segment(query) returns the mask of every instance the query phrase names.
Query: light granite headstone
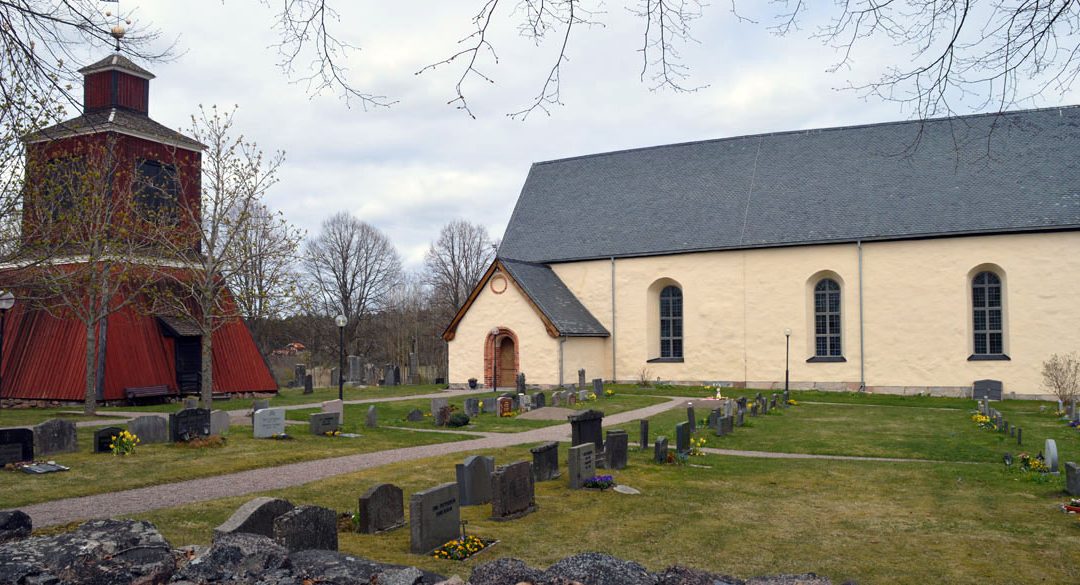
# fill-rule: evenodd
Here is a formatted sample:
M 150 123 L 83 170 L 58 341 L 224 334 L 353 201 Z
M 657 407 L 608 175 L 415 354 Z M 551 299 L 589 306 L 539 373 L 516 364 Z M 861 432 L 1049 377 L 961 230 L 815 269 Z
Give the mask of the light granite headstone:
M 306 505 L 297 507 L 275 518 L 273 522 L 274 540 L 292 553 L 306 550 L 321 550 L 338 551 L 337 515 L 334 510 L 317 506 Z
M 473 398 L 465 398 L 463 407 L 465 414 L 471 418 L 479 415 L 480 411 L 479 403 L 479 399 Z
M 142 445 L 161 443 L 165 443 L 169 441 L 169 428 L 167 419 L 161 416 L 149 415 L 144 415 L 131 419 L 127 424 L 127 429 L 139 438 Z
M 458 502 L 460 506 L 468 506 L 485 504 L 491 501 L 491 475 L 495 469 L 495 461 L 493 457 L 487 456 L 470 456 L 465 458 L 464 463 L 455 466 L 457 484 L 458 488 Z
M 438 416 L 438 414 L 441 409 L 449 406 L 449 402 L 447 398 L 432 398 L 430 406 L 431 408 L 430 413 L 433 418 Z
M 370 405 L 365 418 L 365 426 L 368 428 L 377 428 L 377 411 L 375 405 Z
M 280 435 L 285 433 L 285 410 L 281 408 L 268 408 L 257 410 L 253 416 L 253 434 L 254 438 L 270 438 L 276 435 Z
M 33 427 L 34 441 L 34 450 L 38 457 L 57 453 L 77 452 L 78 448 L 76 430 L 76 426 L 73 422 L 59 419 L 50 419 Z
M 520 461 L 509 465 L 499 466 L 490 476 L 490 486 L 492 510 L 491 519 L 499 521 L 509 520 L 522 517 L 536 510 L 534 477 L 531 463 L 527 461 Z
M 337 399 L 323 402 L 320 410 L 324 413 L 332 413 L 338 415 L 338 422 L 339 426 L 344 424 L 343 413 L 344 404 L 342 400 Z
M 365 492 L 359 499 L 358 511 L 359 519 L 358 533 L 373 534 L 393 530 L 405 525 L 403 491 L 397 486 L 387 483 L 383 483 L 374 486 Z
M 228 434 L 230 423 L 230 418 L 228 412 L 220 410 L 213 410 L 211 413 L 211 435 L 224 436 Z
M 410 552 L 417 554 L 425 554 L 446 543 L 457 538 L 460 533 L 460 509 L 458 503 L 458 489 L 456 483 L 450 482 L 411 495 L 410 500 L 409 514 L 410 532 Z
M 669 445 L 667 437 L 662 436 L 658 436 L 654 446 L 654 461 L 658 463 L 666 463 L 669 449 Z
M 1054 439 L 1045 439 L 1043 452 L 1045 461 L 1050 473 L 1058 473 L 1059 471 L 1058 450 Z
M 590 441 L 570 448 L 568 456 L 568 484 L 570 489 L 578 489 L 582 487 L 585 481 L 596 475 L 596 445 Z
M 198 408 L 199 404 L 198 398 L 194 397 L 185 397 L 183 400 L 183 409 L 193 409 Z
M 257 497 L 247 502 L 235 511 L 230 518 L 213 530 L 212 536 L 215 541 L 224 534 L 243 533 L 255 534 L 273 538 L 274 519 L 294 509 L 293 505 L 288 500 L 266 497 Z

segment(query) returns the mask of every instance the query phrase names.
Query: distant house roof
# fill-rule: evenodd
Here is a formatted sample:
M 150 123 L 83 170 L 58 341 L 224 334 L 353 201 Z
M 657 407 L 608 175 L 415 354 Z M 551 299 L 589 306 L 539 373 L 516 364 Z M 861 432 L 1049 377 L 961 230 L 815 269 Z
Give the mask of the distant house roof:
M 499 248 L 499 256 L 538 263 L 744 248 L 1080 228 L 1080 106 L 758 135 L 605 153 L 533 164 Z
M 88 113 L 27 135 L 22 139 L 28 143 L 39 142 L 79 135 L 110 131 L 163 142 L 190 150 L 203 150 L 206 146 L 151 119 L 146 115 L 129 111 L 121 108 L 112 108 Z
M 111 70 L 121 70 L 149 80 L 155 77 L 152 73 L 139 66 L 129 59 L 119 54 L 112 54 L 92 64 L 77 70 L 85 76 L 102 71 Z
M 167 335 L 174 337 L 201 336 L 203 332 L 195 321 L 186 317 L 167 315 L 157 315 L 158 320 L 164 328 Z
M 454 338 L 457 326 L 479 294 L 500 268 L 524 295 L 539 314 L 549 334 L 553 337 L 606 337 L 610 334 L 566 286 L 551 268 L 543 265 L 497 257 L 489 267 L 442 335 L 448 342 Z

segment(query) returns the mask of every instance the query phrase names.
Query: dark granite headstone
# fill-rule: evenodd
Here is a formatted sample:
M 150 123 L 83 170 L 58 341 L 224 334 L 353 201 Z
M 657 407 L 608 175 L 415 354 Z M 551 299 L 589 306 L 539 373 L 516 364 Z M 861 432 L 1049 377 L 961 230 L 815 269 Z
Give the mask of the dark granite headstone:
M 451 407 L 447 406 L 443 406 L 434 414 L 435 422 L 436 426 L 443 427 L 448 425 L 451 414 Z
M 521 394 L 525 393 L 526 389 L 526 378 L 524 373 L 520 371 L 515 378 L 516 388 L 517 393 Z
M 183 400 L 183 409 L 194 409 L 198 408 L 199 404 L 199 399 L 196 397 L 185 397 Z
M 303 394 L 307 395 L 309 394 L 313 394 L 313 374 L 306 374 L 304 378 L 303 387 L 304 387 Z
M 27 514 L 19 510 L 9 510 L 7 511 L 0 511 L 0 545 L 25 539 L 31 536 L 33 527 L 32 518 Z M 24 582 L 29 582 L 38 579 L 31 577 Z M 46 578 L 39 581 L 39 583 L 43 581 L 47 582 Z
M 607 431 L 604 453 L 606 469 L 623 469 L 627 466 L 628 454 L 628 434 L 623 430 L 616 429 Z
M 979 399 L 985 397 L 991 400 L 1001 400 L 1003 392 L 1003 385 L 1001 381 L 988 379 L 978 380 L 973 383 L 973 399 Z
M 577 389 L 580 391 L 585 389 L 586 379 L 586 372 L 584 368 L 578 370 L 578 385 Z
M 360 497 L 358 507 L 359 523 L 358 532 L 368 534 L 373 534 L 396 529 L 405 525 L 403 492 L 399 487 L 388 483 L 382 483 L 372 487 Z
M 723 432 L 724 435 L 728 435 L 734 433 L 734 418 L 731 416 L 724 416 L 719 419 L 718 423 Z
M 377 428 L 377 410 L 375 405 L 370 405 L 365 418 L 365 426 L 368 428 Z
M 740 409 L 736 411 L 735 420 L 735 425 L 739 427 L 744 426 L 744 419 L 745 409 Z
M 593 392 L 598 398 L 604 396 L 603 391 L 603 380 L 600 378 L 596 378 L 592 380 Z
M 491 475 L 495 469 L 495 461 L 493 457 L 485 456 L 470 456 L 465 458 L 464 463 L 455 465 L 458 493 L 458 502 L 460 506 L 468 506 L 485 504 L 491 501 L 492 496 L 491 489 Z
M 112 437 L 119 436 L 124 429 L 113 426 L 99 429 L 94 432 L 94 453 L 109 453 L 113 450 L 109 447 L 112 442 Z
M 169 425 L 169 421 L 164 417 L 152 415 L 144 415 L 132 419 L 127 423 L 127 427 L 130 432 L 138 437 L 143 445 L 169 442 L 170 438 Z
M 200 408 L 182 410 L 169 416 L 170 433 L 172 442 L 186 442 L 198 438 L 211 436 L 211 414 L 209 410 Z
M 275 518 L 273 522 L 273 539 L 291 552 L 309 550 L 325 550 L 338 551 L 337 522 L 337 515 L 334 510 L 317 506 L 306 505 L 297 507 Z
M 1022 428 L 1017 427 L 1017 434 L 1016 436 L 1018 445 L 1022 445 Z
M 596 475 L 596 445 L 590 441 L 570 448 L 568 458 L 568 484 L 570 489 L 578 489 L 582 487 L 585 481 Z
M 34 460 L 34 434 L 32 430 L 21 428 L 0 429 L 0 467 L 12 463 Z
M 1066 491 L 1072 496 L 1076 496 L 1080 497 L 1080 467 L 1074 462 L 1067 462 L 1064 464 L 1066 479 Z
M 684 454 L 690 451 L 690 439 L 689 422 L 681 422 L 676 425 L 676 453 Z
M 662 436 L 658 436 L 654 446 L 654 461 L 658 463 L 666 463 L 667 459 L 669 446 L 667 437 Z
M 417 554 L 425 554 L 446 543 L 457 538 L 460 534 L 460 509 L 458 505 L 458 484 L 450 482 L 411 495 L 410 500 L 409 514 L 410 532 L 410 552 Z
M 512 464 L 498 467 L 490 476 L 490 488 L 493 520 L 508 520 L 518 518 L 528 514 L 536 510 L 533 472 L 531 463 L 527 461 L 520 461 Z
M 537 392 L 532 395 L 532 401 L 534 409 L 546 407 L 546 395 L 542 392 Z
M 533 470 L 536 481 L 546 481 L 554 479 L 560 476 L 558 458 L 558 442 L 549 442 L 542 445 L 529 449 L 533 456 Z
M 686 413 L 687 411 L 687 421 L 689 428 L 690 433 L 696 432 L 697 428 L 696 416 L 694 407 L 692 404 L 687 406 Z
M 304 384 L 307 375 L 306 368 L 306 364 L 294 364 L 294 385 L 298 387 Z
M 340 430 L 339 417 L 337 413 L 329 412 L 331 413 L 313 413 L 309 415 L 309 429 L 311 434 L 316 435 L 322 435 L 326 433 Z
M 415 422 L 422 421 L 424 418 L 424 414 L 419 408 L 415 408 L 407 414 L 406 418 L 408 421 Z
M 257 410 L 265 409 L 270 407 L 270 399 L 255 399 L 252 403 L 252 413 L 259 411 Z
M 568 416 L 572 429 L 572 446 L 577 446 L 587 442 L 593 443 L 597 452 L 602 451 L 603 447 L 602 424 L 602 420 L 604 416 L 603 412 L 591 409 L 583 412 L 573 414 Z
M 498 408 L 498 412 L 500 417 L 506 416 L 510 416 L 513 412 L 513 399 L 504 396 L 497 399 Z
M 649 444 L 649 422 L 646 418 L 639 421 L 640 437 L 640 445 L 642 450 L 647 449 Z
M 57 419 L 51 419 L 33 427 L 34 443 L 34 451 L 39 457 L 56 453 L 76 452 L 78 450 L 76 430 L 76 426 L 73 422 Z
M 288 500 L 266 497 L 257 497 L 247 502 L 235 511 L 230 518 L 213 530 L 213 539 L 216 540 L 224 534 L 241 533 L 257 534 L 270 538 L 274 537 L 274 520 L 278 517 L 295 508 Z
M 479 403 L 479 399 L 473 398 L 466 398 L 464 401 L 464 410 L 465 414 L 471 418 L 479 415 L 480 411 Z

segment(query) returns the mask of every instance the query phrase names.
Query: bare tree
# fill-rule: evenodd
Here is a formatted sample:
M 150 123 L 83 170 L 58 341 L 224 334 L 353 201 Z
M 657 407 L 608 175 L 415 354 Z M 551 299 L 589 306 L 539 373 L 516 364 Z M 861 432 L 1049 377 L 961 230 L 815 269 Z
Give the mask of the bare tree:
M 183 235 L 172 240 L 168 255 L 178 261 L 177 268 L 163 271 L 163 285 L 156 291 L 155 300 L 159 311 L 167 311 L 188 319 L 197 326 L 201 335 L 201 402 L 206 409 L 211 407 L 213 389 L 213 333 L 224 325 L 241 317 L 240 305 L 228 289 L 228 284 L 237 280 L 237 273 L 248 270 L 254 264 L 281 261 L 279 256 L 287 252 L 287 246 L 272 246 L 261 249 L 244 246 L 260 211 L 260 199 L 277 180 L 277 172 L 285 156 L 280 152 L 268 158 L 254 143 L 234 134 L 234 111 L 223 113 L 213 107 L 192 117 L 191 137 L 207 146 L 202 158 L 202 177 L 180 175 L 181 191 L 192 181 L 201 181 L 201 196 L 180 204 L 181 219 L 178 230 Z
M 438 237 L 431 245 L 425 257 L 424 272 L 424 281 L 432 288 L 435 300 L 444 311 L 451 314 L 460 308 L 471 291 L 495 256 L 496 245 L 484 226 L 459 219 L 450 222 L 442 228 Z
M 241 253 L 228 255 L 229 261 L 238 264 L 229 268 L 231 275 L 228 285 L 242 315 L 247 322 L 260 348 L 265 352 L 269 350 L 262 326 L 272 319 L 280 319 L 293 308 L 299 273 L 296 269 L 297 252 L 304 233 L 287 222 L 280 212 L 274 212 L 261 203 L 255 203 L 246 222 L 236 222 L 237 238 L 235 245 Z
M 1042 364 L 1042 374 L 1045 386 L 1052 391 L 1063 404 L 1074 402 L 1080 393 L 1080 356 L 1075 353 L 1067 354 L 1054 354 Z
M 393 287 L 397 285 L 401 276 L 401 260 L 390 239 L 375 227 L 345 212 L 340 212 L 324 220 L 319 235 L 308 240 L 305 248 L 304 263 L 309 278 L 317 295 L 315 299 L 321 312 L 328 316 L 343 315 L 347 318 L 346 335 L 346 346 L 351 348 L 351 341 L 369 317 L 386 303 Z

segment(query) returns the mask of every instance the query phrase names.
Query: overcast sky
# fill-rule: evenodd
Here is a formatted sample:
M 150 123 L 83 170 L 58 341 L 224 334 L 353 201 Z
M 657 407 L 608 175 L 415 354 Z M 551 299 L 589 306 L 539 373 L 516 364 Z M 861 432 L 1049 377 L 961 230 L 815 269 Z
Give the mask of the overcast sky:
M 865 46 L 852 69 L 828 73 L 838 54 L 808 36 L 815 24 L 812 14 L 803 31 L 781 38 L 767 31 L 768 12 L 751 14 L 764 22 L 739 23 L 723 1 L 707 8 L 693 30 L 700 43 L 684 48 L 684 62 L 692 68 L 688 85 L 708 86 L 689 94 L 650 90 L 652 83 L 640 81 L 642 22 L 614 0 L 596 18 L 605 25 L 578 29 L 562 72 L 562 106 L 519 122 L 505 115 L 527 105 L 543 83 L 557 50 L 556 37 L 538 47 L 517 35 L 518 17 L 504 9 L 493 17 L 493 39 L 500 59 L 497 65 L 486 59 L 479 65 L 495 84 L 472 77 L 464 85 L 477 120 L 447 104 L 464 64 L 455 63 L 417 76 L 416 71 L 459 50 L 456 41 L 471 31 L 471 17 L 483 2 L 460 0 L 435 2 L 337 1 L 342 16 L 337 32 L 362 49 L 348 56 L 349 80 L 356 88 L 397 100 L 392 107 L 365 111 L 331 93 L 312 97 L 303 84 L 291 84 L 279 69 L 272 11 L 257 1 L 192 2 L 122 0 L 122 12 L 133 11 L 137 26 L 152 24 L 178 43 L 179 54 L 173 62 L 146 64 L 158 77 L 151 84 L 150 116 L 169 127 L 184 129 L 197 105 L 239 106 L 236 125 L 266 151 L 285 150 L 286 162 L 267 202 L 311 235 L 318 232 L 321 220 L 338 211 L 347 211 L 387 232 L 409 267 L 417 268 L 440 226 L 457 217 L 484 224 L 496 238 L 501 236 L 532 162 L 628 148 L 768 132 L 906 119 L 912 115 L 896 105 L 833 89 L 872 79 L 888 64 L 897 62 L 897 49 L 887 46 Z M 1048 96 L 1047 106 L 1067 102 L 1067 97 Z

